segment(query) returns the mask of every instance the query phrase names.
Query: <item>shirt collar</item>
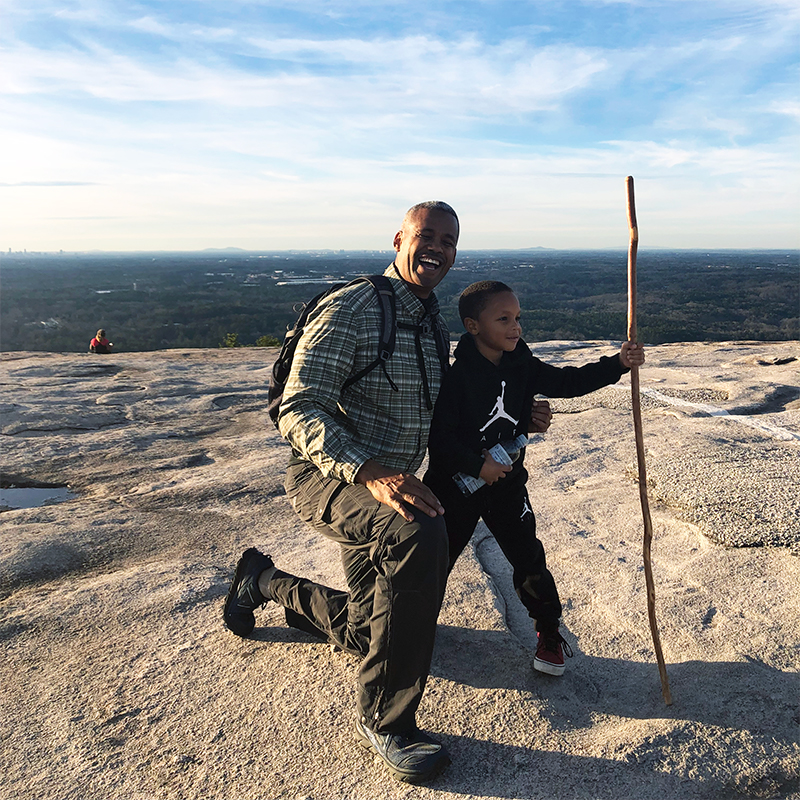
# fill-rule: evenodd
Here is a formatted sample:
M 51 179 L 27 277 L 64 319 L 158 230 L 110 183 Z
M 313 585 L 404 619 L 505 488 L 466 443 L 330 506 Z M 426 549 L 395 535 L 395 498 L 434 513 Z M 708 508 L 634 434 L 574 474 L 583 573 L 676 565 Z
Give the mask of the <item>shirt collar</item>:
M 410 290 L 406 281 L 401 278 L 394 261 L 386 270 L 384 275 L 393 280 L 396 296 L 408 313 L 409 313 L 415 318 L 420 318 L 428 314 L 434 317 L 439 313 L 439 305 L 435 293 L 431 292 L 427 304 L 425 303 Z

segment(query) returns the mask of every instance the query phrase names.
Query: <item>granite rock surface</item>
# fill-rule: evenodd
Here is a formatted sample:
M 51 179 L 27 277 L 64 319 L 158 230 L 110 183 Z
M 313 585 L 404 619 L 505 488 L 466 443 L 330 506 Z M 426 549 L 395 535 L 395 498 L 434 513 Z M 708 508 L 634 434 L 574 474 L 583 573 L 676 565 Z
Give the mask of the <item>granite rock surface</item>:
M 452 574 L 441 616 L 432 671 L 418 723 L 447 744 L 454 764 L 428 788 L 397 784 L 355 744 L 353 732 L 355 660 L 285 625 L 280 608 L 266 606 L 250 639 L 237 639 L 221 623 L 221 606 L 240 551 L 255 544 L 287 571 L 342 586 L 337 548 L 297 520 L 283 493 L 282 474 L 289 450 L 266 418 L 266 390 L 274 349 L 175 350 L 101 357 L 81 354 L 3 353 L 0 365 L 0 487 L 68 486 L 69 500 L 36 508 L 6 508 L 0 515 L 0 691 L 2 798 L 98 800 L 301 798 L 482 798 L 591 799 L 800 798 L 800 491 L 800 343 L 731 342 L 651 346 L 641 378 L 658 620 L 674 704 L 664 705 L 649 627 L 641 550 L 642 530 L 628 379 L 584 398 L 554 401 L 555 423 L 528 446 L 529 491 L 543 542 L 565 606 L 563 632 L 575 652 L 562 679 L 532 671 L 535 633 L 512 589 L 509 566 L 482 525 Z M 606 342 L 547 342 L 534 346 L 535 354 L 554 364 L 580 364 L 617 349 Z

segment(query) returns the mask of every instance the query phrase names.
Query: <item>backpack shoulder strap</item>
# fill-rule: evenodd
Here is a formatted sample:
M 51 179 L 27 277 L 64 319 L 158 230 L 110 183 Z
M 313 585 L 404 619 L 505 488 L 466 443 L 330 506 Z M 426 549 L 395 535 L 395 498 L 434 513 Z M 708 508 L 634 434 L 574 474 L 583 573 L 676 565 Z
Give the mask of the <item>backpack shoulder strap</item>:
M 448 333 L 446 329 L 441 322 L 441 319 L 436 319 L 435 324 L 434 333 L 438 355 L 443 375 L 449 369 L 450 349 L 450 341 Z
M 396 300 L 394 290 L 390 281 L 385 275 L 375 275 L 366 278 L 375 291 L 380 308 L 382 321 L 381 325 L 379 349 L 379 358 L 385 362 L 392 355 L 395 346 L 396 330 Z
M 394 352 L 396 333 L 396 302 L 394 290 L 389 279 L 384 275 L 373 275 L 355 279 L 350 285 L 363 281 L 369 283 L 373 288 L 379 306 L 381 319 L 381 327 L 379 333 L 379 344 L 377 358 L 361 371 L 349 377 L 342 386 L 344 390 L 359 380 L 379 365 L 382 365 L 391 385 L 395 388 L 386 372 L 386 363 Z

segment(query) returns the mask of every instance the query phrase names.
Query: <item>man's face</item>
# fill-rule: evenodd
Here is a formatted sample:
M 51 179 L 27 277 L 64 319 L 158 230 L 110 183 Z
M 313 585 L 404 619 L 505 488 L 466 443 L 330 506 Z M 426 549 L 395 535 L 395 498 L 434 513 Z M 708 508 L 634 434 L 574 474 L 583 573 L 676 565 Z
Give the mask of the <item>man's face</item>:
M 457 220 L 449 213 L 435 209 L 420 209 L 405 220 L 403 227 L 394 237 L 394 247 L 397 253 L 395 263 L 402 279 L 409 284 L 409 288 L 417 297 L 426 298 L 445 276 L 455 261 L 459 230 Z

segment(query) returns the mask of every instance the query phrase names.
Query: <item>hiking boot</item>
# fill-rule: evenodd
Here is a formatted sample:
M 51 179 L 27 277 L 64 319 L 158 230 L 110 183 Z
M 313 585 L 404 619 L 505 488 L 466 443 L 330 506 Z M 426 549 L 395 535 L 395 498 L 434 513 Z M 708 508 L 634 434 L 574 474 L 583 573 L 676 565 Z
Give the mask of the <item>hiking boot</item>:
M 538 632 L 538 645 L 533 663 L 534 669 L 550 675 L 561 676 L 565 670 L 565 655 L 572 657 L 573 653 L 569 645 L 556 629 L 555 631 Z
M 450 758 L 445 748 L 429 736 L 416 729 L 405 734 L 377 733 L 368 728 L 363 718 L 356 718 L 355 732 L 360 746 L 373 752 L 376 760 L 382 761 L 388 768 L 392 776 L 402 782 L 417 784 L 430 780 L 450 764 Z
M 237 636 L 244 637 L 250 634 L 255 625 L 254 609 L 265 605 L 269 598 L 263 597 L 258 587 L 258 578 L 262 572 L 274 567 L 272 560 L 268 555 L 264 555 L 254 548 L 250 548 L 244 552 L 237 565 L 226 599 L 223 612 L 223 618 L 226 626 Z

